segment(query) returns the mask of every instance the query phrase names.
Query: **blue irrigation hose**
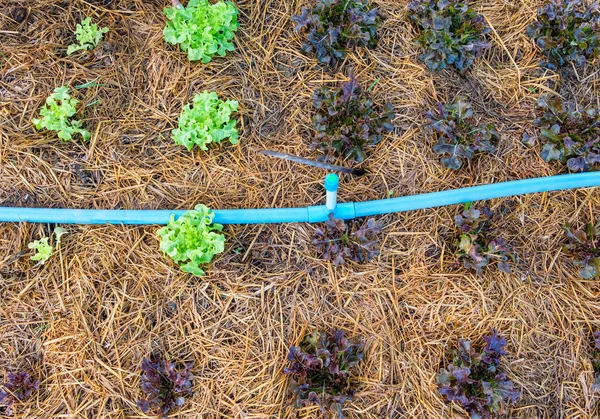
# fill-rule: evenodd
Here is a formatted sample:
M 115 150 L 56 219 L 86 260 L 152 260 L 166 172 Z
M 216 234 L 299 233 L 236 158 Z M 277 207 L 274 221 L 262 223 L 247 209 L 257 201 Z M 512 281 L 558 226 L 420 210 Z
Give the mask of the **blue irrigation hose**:
M 519 180 L 404 197 L 355 203 L 338 203 L 333 214 L 338 218 L 347 219 L 444 206 L 489 199 L 534 193 L 600 186 L 600 171 L 532 179 Z M 92 210 L 0 207 L 0 222 L 22 222 L 70 224 L 116 224 L 139 225 L 163 225 L 167 223 L 171 214 L 180 215 L 186 211 L 156 210 Z M 288 208 L 215 210 L 214 222 L 222 224 L 259 224 L 305 222 L 313 223 L 326 221 L 330 212 L 326 205 L 301 208 Z

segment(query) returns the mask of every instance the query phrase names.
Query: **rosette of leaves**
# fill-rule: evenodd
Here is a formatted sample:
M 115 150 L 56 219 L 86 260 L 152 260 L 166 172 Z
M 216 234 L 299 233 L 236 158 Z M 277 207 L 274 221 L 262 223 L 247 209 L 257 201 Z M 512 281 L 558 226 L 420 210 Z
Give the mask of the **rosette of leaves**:
M 38 240 L 34 240 L 28 244 L 28 248 L 35 250 L 35 254 L 30 258 L 33 261 L 37 261 L 42 265 L 46 263 L 49 259 L 53 253 L 54 247 L 49 244 L 49 237 L 45 237 Z M 54 231 L 55 239 L 55 246 L 58 248 L 60 245 L 62 240 L 62 236 L 69 233 L 65 229 L 60 227 L 56 227 Z
M 496 262 L 499 271 L 507 273 L 510 273 L 510 261 L 515 261 L 516 257 L 509 249 L 506 243 L 502 238 L 494 237 L 494 232 L 491 228 L 491 221 L 493 214 L 491 210 L 487 208 L 480 210 L 470 207 L 454 217 L 457 229 L 461 232 L 458 247 L 459 250 L 458 257 L 462 261 L 465 268 L 472 269 L 478 274 L 482 273 L 483 268 Z
M 165 360 L 160 358 L 153 360 L 144 358 L 141 365 L 142 373 L 140 383 L 141 389 L 144 394 L 145 398 L 137 401 L 137 405 L 140 410 L 145 413 L 154 413 L 158 414 L 160 418 L 167 418 L 168 413 L 174 408 L 183 406 L 185 402 L 185 397 L 193 394 L 192 389 L 194 376 L 190 371 L 192 364 L 190 363 L 186 364 L 183 369 L 176 370 L 175 365 Z
M 365 221 L 361 227 L 354 231 L 350 231 L 354 224 L 348 224 L 343 220 L 334 218 L 331 213 L 328 220 L 324 223 L 323 227 L 318 227 L 315 232 L 315 238 L 312 242 L 324 259 L 332 262 L 336 266 L 343 265 L 347 259 L 357 262 L 363 263 L 371 260 L 379 254 L 377 236 L 382 230 L 382 225 L 371 218 Z
M 373 49 L 377 46 L 377 38 L 376 33 L 379 21 L 377 8 L 370 8 L 368 0 L 318 0 L 313 8 L 303 7 L 300 15 L 294 16 L 290 19 L 296 24 L 295 31 L 306 29 L 307 37 L 303 45 L 303 51 L 315 55 L 319 62 L 330 66 L 334 66 L 346 57 L 346 51 L 352 50 L 358 47 Z
M 0 407 L 3 407 L 5 414 L 10 415 L 14 414 L 14 404 L 17 402 L 23 402 L 33 395 L 33 393 L 38 391 L 39 387 L 39 380 L 34 380 L 27 372 L 21 372 L 15 373 L 7 372 L 5 379 L 4 388 L 0 388 Z
M 540 155 L 546 162 L 557 161 L 565 163 L 570 171 L 577 172 L 584 172 L 597 168 L 600 161 L 600 109 L 587 109 L 579 112 L 572 102 L 564 101 L 558 97 L 541 96 L 538 100 L 537 112 L 539 116 L 534 120 L 534 125 L 539 129 L 535 136 L 525 135 L 523 139 L 524 143 L 532 146 L 536 144 L 537 138 L 543 144 Z
M 51 95 L 47 98 L 44 106 L 40 111 L 41 118 L 31 120 L 37 130 L 46 129 L 57 132 L 60 139 L 67 141 L 71 140 L 74 134 L 80 134 L 85 142 L 91 138 L 91 134 L 86 130 L 81 128 L 82 122 L 71 118 L 76 114 L 76 107 L 79 102 L 76 98 L 71 98 L 68 86 L 62 86 L 55 89 Z
M 362 162 L 366 157 L 366 147 L 376 145 L 381 141 L 383 134 L 393 131 L 392 121 L 395 115 L 391 103 L 385 104 L 380 112 L 376 107 L 352 73 L 349 81 L 336 88 L 322 87 L 313 94 L 313 104 L 317 111 L 313 118 L 313 123 L 316 134 L 316 141 L 312 147 L 325 152 L 324 160 L 329 161 L 333 160 L 333 152 L 340 153 L 344 158 Z
M 329 411 L 335 412 L 336 418 L 343 419 L 342 406 L 345 401 L 351 400 L 355 393 L 355 383 L 352 377 L 352 369 L 364 358 L 364 345 L 358 340 L 348 340 L 343 331 L 339 330 L 329 333 L 316 331 L 306 336 L 299 347 L 294 346 L 289 349 L 288 360 L 292 364 L 284 369 L 284 373 L 292 377 L 291 387 L 295 397 L 295 407 L 299 408 L 304 406 L 315 405 L 319 406 L 321 412 L 326 418 Z
M 546 59 L 540 63 L 540 66 L 554 70 L 571 63 L 578 67 L 587 61 L 598 57 L 600 50 L 600 16 L 598 2 L 595 2 L 585 10 L 583 10 L 583 2 L 579 0 L 551 0 L 543 7 L 538 9 L 537 18 L 527 29 L 526 34 L 533 39 L 542 52 Z
M 76 25 L 75 33 L 78 44 L 73 44 L 68 47 L 67 51 L 67 55 L 70 55 L 79 50 L 88 50 L 98 45 L 102 38 L 104 33 L 108 32 L 109 28 L 98 28 L 97 24 L 91 22 L 91 17 L 86 17 L 81 23 Z
M 437 113 L 426 111 L 425 116 L 429 123 L 427 129 L 438 133 L 439 143 L 432 148 L 438 155 L 442 155 L 441 162 L 445 167 L 455 170 L 461 169 L 465 159 L 472 159 L 476 153 L 493 153 L 495 149 L 494 142 L 499 141 L 500 135 L 492 124 L 486 124 L 474 125 L 472 106 L 466 101 L 459 99 L 455 103 L 447 104 L 438 104 Z
M 208 151 L 207 144 L 214 143 L 220 144 L 221 141 L 228 138 L 231 144 L 237 144 L 239 135 L 236 125 L 236 121 L 231 118 L 232 113 L 236 112 L 238 108 L 238 102 L 230 100 L 226 101 L 220 100 L 217 93 L 204 91 L 203 93 L 195 95 L 192 105 L 186 104 L 183 109 L 178 121 L 178 127 L 172 131 L 172 136 L 173 140 L 176 144 L 185 146 L 190 151 L 197 144 L 201 150 Z
M 224 57 L 228 51 L 233 51 L 235 47 L 231 41 L 240 25 L 237 21 L 238 11 L 232 2 L 220 1 L 212 4 L 207 0 L 190 0 L 185 8 L 179 1 L 174 1 L 174 6 L 165 8 L 164 12 L 168 19 L 164 32 L 165 41 L 174 45 L 179 45 L 182 50 L 187 52 L 189 61 L 201 61 L 208 64 L 215 55 Z
M 38 261 L 42 264 L 45 264 L 53 253 L 53 247 L 48 243 L 49 239 L 48 237 L 44 237 L 39 240 L 35 240 L 28 244 L 28 249 L 34 249 L 35 253 L 30 259 L 33 261 Z
M 594 372 L 594 377 L 595 381 L 590 388 L 594 391 L 600 392 L 600 331 L 594 332 L 594 348 L 592 352 L 592 364 Z
M 563 247 L 564 252 L 572 257 L 574 265 L 580 267 L 579 276 L 585 279 L 591 279 L 600 276 L 600 224 L 596 225 L 588 224 L 584 230 L 578 230 L 569 226 L 564 227 L 568 240 L 569 240 Z
M 466 70 L 473 64 L 474 60 L 482 55 L 484 51 L 491 46 L 486 37 L 491 30 L 486 24 L 483 16 L 476 13 L 466 2 L 454 0 L 412 0 L 409 4 L 409 16 L 411 20 L 420 30 L 420 35 L 416 40 L 425 50 L 418 58 L 431 70 L 435 71 L 445 69 L 449 66 L 453 66 L 460 71 Z
M 470 414 L 471 419 L 490 418 L 497 414 L 506 414 L 506 403 L 514 402 L 521 396 L 519 392 L 501 369 L 500 362 L 501 357 L 506 354 L 505 350 L 506 340 L 498 335 L 496 331 L 492 329 L 492 335 L 484 337 L 485 345 L 482 351 L 478 352 L 473 349 L 470 340 L 458 339 L 458 350 L 454 351 L 452 362 L 446 368 L 442 368 L 437 378 L 438 390 L 447 403 L 455 402 Z
M 175 263 L 179 264 L 182 271 L 201 277 L 205 274 L 200 265 L 209 263 L 215 255 L 224 252 L 225 238 L 223 234 L 219 234 L 223 227 L 221 224 L 213 224 L 214 213 L 204 205 L 197 205 L 194 210 L 186 212 L 177 219 L 172 214 L 167 225 L 159 230 L 157 234 L 160 239 L 160 250 L 170 257 Z

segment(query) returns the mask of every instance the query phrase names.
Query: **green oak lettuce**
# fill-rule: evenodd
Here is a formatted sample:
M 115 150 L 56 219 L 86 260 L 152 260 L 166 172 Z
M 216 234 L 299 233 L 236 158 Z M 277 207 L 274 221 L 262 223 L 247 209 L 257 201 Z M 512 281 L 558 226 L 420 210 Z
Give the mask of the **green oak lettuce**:
M 214 55 L 225 56 L 227 52 L 235 49 L 231 41 L 240 25 L 237 21 L 238 11 L 231 2 L 222 1 L 212 4 L 207 0 L 190 0 L 186 7 L 179 4 L 173 7 L 166 8 L 164 12 L 168 19 L 164 32 L 165 41 L 174 45 L 179 45 L 182 50 L 187 52 L 190 61 L 200 61 L 206 63 L 210 62 Z
M 172 215 L 167 225 L 156 232 L 160 239 L 160 249 L 176 263 L 180 265 L 181 271 L 202 277 L 205 273 L 199 266 L 209 263 L 215 255 L 223 252 L 225 247 L 225 236 L 219 233 L 224 226 L 212 223 L 214 213 L 204 205 L 197 205 L 194 210 L 188 211 L 177 219 Z
M 198 145 L 202 150 L 207 150 L 207 144 L 213 143 L 219 143 L 227 137 L 232 144 L 237 144 L 239 135 L 236 125 L 236 121 L 231 118 L 232 113 L 236 112 L 238 108 L 238 101 L 221 101 L 216 93 L 206 91 L 195 96 L 192 105 L 189 104 L 185 105 L 183 111 L 178 120 L 178 128 L 174 129 L 172 133 L 173 140 L 176 144 L 185 146 L 188 150 L 192 149 L 194 145 Z

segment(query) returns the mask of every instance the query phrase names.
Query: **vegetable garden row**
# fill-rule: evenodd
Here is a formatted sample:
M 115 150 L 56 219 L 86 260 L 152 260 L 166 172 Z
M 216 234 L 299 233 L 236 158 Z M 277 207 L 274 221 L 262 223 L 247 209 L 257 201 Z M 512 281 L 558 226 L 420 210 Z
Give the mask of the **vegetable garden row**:
M 391 103 L 376 104 L 370 94 L 375 84 L 365 87 L 346 64 L 346 52 L 363 48 L 376 49 L 381 18 L 376 7 L 365 0 L 318 0 L 291 19 L 304 40 L 303 49 L 331 72 L 340 71 L 348 75 L 344 84 L 323 86 L 312 94 L 314 140 L 310 148 L 317 151 L 321 162 L 363 163 L 370 150 L 394 131 L 395 112 Z M 284 372 L 288 377 L 296 408 L 317 405 L 322 415 L 343 418 L 342 403 L 351 400 L 360 384 L 353 373 L 366 354 L 361 337 L 346 338 L 344 331 L 334 329 L 329 331 L 314 331 L 290 349 Z M 501 361 L 507 342 L 495 329 L 481 344 L 461 338 L 437 377 L 437 387 L 446 402 L 457 404 L 475 419 L 506 413 L 508 404 L 518 401 L 521 392 L 502 369 Z M 464 73 L 491 47 L 488 23 L 469 4 L 458 0 L 411 0 L 408 19 L 420 33 L 416 41 L 422 49 L 419 59 L 431 71 L 449 70 Z M 525 133 L 522 141 L 530 147 L 540 147 L 540 155 L 545 161 L 571 172 L 596 171 L 600 166 L 600 108 L 578 109 L 573 102 L 556 96 L 542 95 L 538 102 L 535 134 Z M 554 70 L 587 65 L 600 55 L 600 11 L 597 3 L 585 8 L 580 0 L 551 1 L 537 12 L 537 19 L 526 29 L 543 58 L 539 67 Z M 186 6 L 176 0 L 166 10 L 165 42 L 178 46 L 191 60 L 206 63 L 235 49 L 232 40 L 239 27 L 238 12 L 233 3 L 190 0 Z M 443 166 L 459 173 L 472 159 L 494 154 L 502 135 L 492 123 L 479 123 L 469 102 L 460 96 L 425 113 L 426 130 L 438 139 L 433 148 Z M 495 214 L 484 205 L 468 204 L 454 218 L 455 232 L 452 244 L 456 257 L 450 269 L 466 268 L 478 275 L 491 267 L 508 274 L 519 258 L 492 222 Z M 202 277 L 208 264 L 226 249 L 222 225 L 213 223 L 213 212 L 200 204 L 158 231 L 160 250 L 185 272 Z M 227 140 L 233 145 L 243 140 L 234 117 L 239 105 L 236 100 L 221 100 L 215 92 L 204 91 L 183 109 L 171 136 L 174 143 L 191 151 L 196 146 L 205 152 Z M 347 262 L 366 263 L 379 255 L 382 224 L 373 219 L 348 223 L 331 215 L 329 220 L 317 229 L 312 243 L 318 256 L 338 266 Z M 193 364 L 179 367 L 168 359 L 152 356 L 141 360 L 141 394 L 137 405 L 142 412 L 166 417 L 171 410 L 184 405 L 194 386 Z M 32 122 L 36 129 L 52 131 L 63 141 L 92 138 L 83 121 L 76 119 L 79 103 L 68 86 L 57 87 Z M 600 277 L 600 224 L 585 227 L 564 226 L 564 250 L 585 280 Z M 39 380 L 26 372 L 7 373 L 0 401 L 9 415 L 38 390 Z M 110 28 L 101 28 L 88 17 L 76 26 L 77 43 L 67 47 L 67 56 L 95 49 Z M 66 230 L 57 226 L 52 237 L 44 237 L 29 244 L 36 254 L 30 259 L 44 265 L 57 251 Z M 595 336 L 592 362 L 596 376 L 595 389 L 600 389 L 600 331 Z M 92 81 L 75 88 L 79 90 L 98 85 Z

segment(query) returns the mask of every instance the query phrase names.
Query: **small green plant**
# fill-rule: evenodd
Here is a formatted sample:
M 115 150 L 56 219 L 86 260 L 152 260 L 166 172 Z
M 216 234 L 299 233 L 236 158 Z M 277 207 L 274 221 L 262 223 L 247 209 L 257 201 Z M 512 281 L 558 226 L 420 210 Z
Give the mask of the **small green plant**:
M 482 211 L 469 206 L 460 214 L 455 216 L 455 224 L 460 233 L 458 245 L 458 258 L 462 261 L 465 268 L 472 269 L 478 274 L 482 273 L 483 268 L 496 262 L 498 270 L 506 273 L 510 273 L 510 268 L 509 261 L 516 261 L 516 256 L 510 252 L 506 243 L 502 238 L 494 237 L 495 231 L 491 227 L 492 211 L 485 207 Z
M 332 161 L 334 152 L 340 153 L 344 158 L 362 162 L 366 157 L 365 147 L 378 144 L 382 138 L 383 134 L 393 131 L 392 121 L 395 115 L 391 104 L 385 104 L 382 110 L 377 110 L 368 94 L 351 73 L 350 80 L 335 88 L 323 87 L 313 94 L 313 104 L 317 111 L 313 118 L 313 123 L 316 134 L 316 142 L 311 146 L 325 152 L 324 161 Z
M 344 220 L 334 218 L 330 213 L 328 221 L 325 222 L 323 227 L 317 227 L 315 234 L 315 238 L 312 243 L 317 249 L 323 259 L 330 261 L 336 266 L 343 265 L 347 259 L 361 263 L 367 262 L 371 260 L 379 254 L 377 236 L 382 230 L 382 225 L 371 218 L 364 222 L 361 227 L 354 231 L 352 231 L 353 224 L 347 225 Z
M 39 388 L 39 380 L 34 380 L 28 373 L 24 372 L 12 373 L 8 372 L 5 377 L 4 388 L 0 389 L 0 410 L 7 415 L 12 415 L 14 412 L 14 404 L 17 402 L 23 402 L 32 396 L 34 392 L 37 392 Z
M 108 32 L 109 28 L 98 28 L 97 24 L 91 22 L 91 17 L 86 17 L 81 23 L 76 25 L 75 33 L 78 44 L 73 44 L 68 47 L 67 51 L 67 55 L 71 55 L 75 52 L 82 50 L 88 50 L 96 47 L 101 40 L 104 33 Z
M 483 16 L 476 13 L 466 2 L 457 0 L 412 0 L 409 4 L 409 17 L 421 32 L 416 40 L 425 50 L 418 58 L 431 70 L 435 71 L 445 69 L 449 66 L 453 66 L 460 71 L 468 69 L 478 57 L 482 56 L 483 52 L 491 46 L 486 37 L 490 31 Z
M 303 44 L 303 50 L 308 53 L 314 54 L 320 63 L 334 66 L 346 57 L 346 51 L 362 47 L 373 49 L 377 46 L 377 38 L 376 33 L 379 21 L 377 8 L 370 8 L 368 0 L 317 0 L 316 5 L 312 8 L 303 7 L 301 14 L 292 17 L 292 21 L 296 24 L 295 31 L 306 29 L 307 39 Z
M 54 251 L 54 247 L 49 244 L 49 239 L 50 238 L 46 237 L 39 240 L 36 240 L 28 244 L 28 249 L 35 249 L 35 254 L 30 259 L 34 261 L 38 261 L 42 264 L 46 263 Z M 55 239 L 55 246 L 58 248 L 60 245 L 62 240 L 62 236 L 69 233 L 65 229 L 60 227 L 56 227 L 54 231 Z
M 143 371 L 140 382 L 141 389 L 146 397 L 137 401 L 137 405 L 140 410 L 145 413 L 157 413 L 161 419 L 166 419 L 169 412 L 174 408 L 183 406 L 185 402 L 185 396 L 191 396 L 193 393 L 192 389 L 194 376 L 190 371 L 192 364 L 186 364 L 184 368 L 180 370 L 175 370 L 175 365 L 163 359 L 159 359 L 151 360 L 144 357 L 141 367 Z
M 581 0 L 552 0 L 543 7 L 538 9 L 537 18 L 527 29 L 527 35 L 534 39 L 536 44 L 541 50 L 546 59 L 540 63 L 540 66 L 554 70 L 569 64 L 579 66 L 590 60 L 597 58 L 600 52 L 600 15 L 597 1 L 595 2 L 584 11 L 580 11 L 584 6 Z
M 570 171 L 577 172 L 583 172 L 598 168 L 600 161 L 600 109 L 589 109 L 578 111 L 572 102 L 564 101 L 559 97 L 550 98 L 544 94 L 538 100 L 537 112 L 539 116 L 534 120 L 534 124 L 538 129 L 538 133 L 534 136 L 526 134 L 523 138 L 523 142 L 533 147 L 539 139 L 543 144 L 540 155 L 546 162 L 557 161 L 565 163 Z
M 225 240 L 224 234 L 216 233 L 222 231 L 223 225 L 211 223 L 215 215 L 205 205 L 197 205 L 194 210 L 188 211 L 177 219 L 172 215 L 166 227 L 161 228 L 157 233 L 160 239 L 160 250 L 166 254 L 176 263 L 180 265 L 183 272 L 190 273 L 197 276 L 201 276 L 205 274 L 200 265 L 209 263 L 215 255 L 224 252 Z
M 345 401 L 351 400 L 355 393 L 355 383 L 351 374 L 353 367 L 359 363 L 364 357 L 364 345 L 358 340 L 347 340 L 343 331 L 339 330 L 329 333 L 316 331 L 306 336 L 299 347 L 294 346 L 289 349 L 288 360 L 292 364 L 284 369 L 284 373 L 292 377 L 291 387 L 295 397 L 295 407 L 300 408 L 304 406 L 315 405 L 319 406 L 321 413 L 327 418 L 328 409 L 336 413 L 336 418 L 343 419 L 342 406 Z
M 458 350 L 454 350 L 452 362 L 446 368 L 442 368 L 437 378 L 438 390 L 448 403 L 455 402 L 469 413 L 471 419 L 490 418 L 498 414 L 504 414 L 507 403 L 516 401 L 520 396 L 520 392 L 514 388 L 514 383 L 510 381 L 500 367 L 500 359 L 505 353 L 506 339 L 498 336 L 496 331 L 492 329 L 492 335 L 483 338 L 486 343 L 480 354 L 472 349 L 470 340 L 458 339 Z
M 492 124 L 475 125 L 473 121 L 473 112 L 470 104 L 460 98 L 455 103 L 447 104 L 438 104 L 438 110 L 437 115 L 430 111 L 426 112 L 425 116 L 429 123 L 428 129 L 437 133 L 440 141 L 433 149 L 438 155 L 448 155 L 440 160 L 445 167 L 455 170 L 461 168 L 464 160 L 473 158 L 475 154 L 484 152 L 492 153 L 496 150 L 493 142 L 499 141 L 500 135 Z
M 60 139 L 67 141 L 71 140 L 74 134 L 80 134 L 85 141 L 88 141 L 91 137 L 90 133 L 86 130 L 81 128 L 82 122 L 71 118 L 76 114 L 76 107 L 79 102 L 78 100 L 70 97 L 69 88 L 64 85 L 55 89 L 52 95 L 47 98 L 44 106 L 40 111 L 41 118 L 31 120 L 37 130 L 46 129 L 57 132 Z
M 574 266 L 581 267 L 579 274 L 583 279 L 591 279 L 600 276 L 600 224 L 596 225 L 588 224 L 584 230 L 578 230 L 568 225 L 564 227 L 568 241 L 563 247 L 563 251 L 568 255 L 572 257 Z
M 55 236 L 55 243 L 57 248 L 59 247 L 62 241 L 62 236 L 68 234 L 69 234 L 68 231 L 61 227 L 56 227 L 53 232 Z
M 45 264 L 53 253 L 54 248 L 48 243 L 49 239 L 47 236 L 39 240 L 36 240 L 28 244 L 28 249 L 35 249 L 35 254 L 30 259 L 34 261 L 38 261 L 42 264 Z
M 207 0 L 190 0 L 186 7 L 182 6 L 178 1 L 174 1 L 174 7 L 165 8 L 164 12 L 168 20 L 164 32 L 165 41 L 174 45 L 179 45 L 182 50 L 187 52 L 189 61 L 201 61 L 208 64 L 216 54 L 224 58 L 227 52 L 235 49 L 231 41 L 240 25 L 237 21 L 238 11 L 232 2 L 220 1 L 212 4 Z
M 201 150 L 208 150 L 207 145 L 211 143 L 219 143 L 228 137 L 231 144 L 237 144 L 239 135 L 236 126 L 236 121 L 231 118 L 232 113 L 237 111 L 238 107 L 238 101 L 223 101 L 219 99 L 217 93 L 204 91 L 203 93 L 195 95 L 192 106 L 188 104 L 184 106 L 183 113 L 179 116 L 178 127 L 172 131 L 172 136 L 173 140 L 176 144 L 185 146 L 190 151 L 197 144 Z

